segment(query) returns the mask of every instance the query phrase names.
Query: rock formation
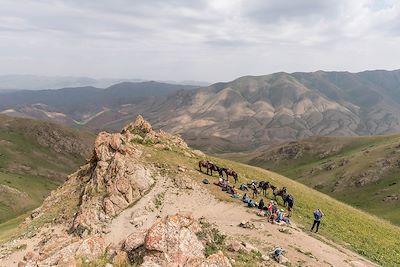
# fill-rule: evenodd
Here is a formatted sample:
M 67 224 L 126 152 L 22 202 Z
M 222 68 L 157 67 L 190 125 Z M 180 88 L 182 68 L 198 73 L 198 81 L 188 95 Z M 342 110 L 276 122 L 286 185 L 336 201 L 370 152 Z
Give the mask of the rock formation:
M 139 248 L 144 248 L 144 261 L 141 266 L 192 266 L 231 266 L 229 260 L 224 256 L 222 252 L 218 252 L 205 258 L 204 253 L 204 244 L 198 239 L 196 235 L 201 229 L 198 224 L 190 214 L 176 214 L 157 221 L 148 231 L 143 239 L 141 234 L 132 234 L 124 242 L 123 248 L 131 257 Z
M 105 244 L 104 236 L 112 219 L 141 198 L 150 191 L 155 181 L 155 171 L 151 164 L 145 164 L 142 158 L 143 145 L 153 145 L 156 149 L 173 150 L 192 157 L 196 156 L 199 152 L 194 153 L 179 136 L 174 136 L 164 132 L 155 132 L 147 121 L 139 115 L 135 122 L 128 125 L 119 133 L 112 134 L 105 132 L 99 133 L 96 139 L 92 156 L 77 172 L 69 176 L 65 184 L 56 190 L 44 201 L 43 205 L 32 213 L 26 224 L 41 218 L 45 219 L 48 214 L 60 213 L 52 223 L 62 226 L 57 235 L 49 231 L 40 241 L 38 247 L 39 255 L 28 252 L 21 266 L 52 266 L 56 265 L 77 266 L 83 260 L 90 262 L 107 253 L 108 261 L 118 265 L 141 261 L 143 266 L 230 266 L 228 259 L 220 252 L 205 258 L 204 253 L 204 244 L 198 240 L 196 233 L 201 229 L 191 215 L 179 214 L 160 219 L 149 229 L 137 230 L 131 234 L 114 249 L 112 244 Z M 189 188 L 192 181 L 178 182 L 171 178 L 175 183 L 182 184 Z

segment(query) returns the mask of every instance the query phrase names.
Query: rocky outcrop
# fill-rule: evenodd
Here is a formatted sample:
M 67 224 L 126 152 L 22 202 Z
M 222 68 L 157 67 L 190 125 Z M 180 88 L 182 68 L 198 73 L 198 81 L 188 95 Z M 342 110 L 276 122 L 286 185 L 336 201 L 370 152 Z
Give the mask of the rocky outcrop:
M 209 266 L 231 266 L 229 261 L 222 252 L 218 252 L 206 258 L 204 255 L 204 244 L 197 238 L 196 233 L 201 230 L 200 226 L 194 219 L 191 214 L 175 214 L 177 215 L 168 216 L 158 221 L 144 234 L 140 232 L 132 234 L 123 242 L 122 249 L 128 253 L 130 259 L 134 258 L 138 253 L 138 249 L 143 256 L 143 261 L 141 266 Z
M 103 237 L 107 230 L 112 219 L 141 198 L 151 189 L 155 181 L 153 177 L 157 171 L 153 164 L 147 164 L 142 158 L 142 153 L 145 145 L 152 145 L 156 150 L 168 148 L 178 153 L 187 154 L 195 158 L 199 153 L 194 153 L 180 137 L 171 135 L 167 133 L 154 131 L 149 123 L 139 115 L 135 122 L 128 125 L 119 133 L 100 132 L 96 138 L 92 155 L 86 164 L 68 178 L 64 185 L 52 192 L 40 208 L 36 209 L 26 221 L 27 224 L 42 217 L 47 218 L 51 214 L 57 214 L 51 222 L 36 250 L 38 254 L 33 256 L 28 253 L 21 266 L 50 266 L 57 265 L 76 266 L 83 260 L 89 262 L 107 254 L 109 262 L 118 265 L 122 265 L 129 261 L 137 263 L 137 259 L 144 259 L 143 266 L 149 266 L 173 264 L 179 266 L 211 266 L 217 264 L 221 266 L 231 266 L 218 263 L 226 262 L 230 264 L 221 252 L 206 259 L 204 255 L 204 245 L 196 236 L 199 227 L 191 215 L 177 214 L 158 221 L 148 230 L 139 230 L 130 235 L 116 247 L 111 244 L 106 246 Z M 173 179 L 174 184 L 180 188 L 191 188 L 193 181 L 185 177 Z M 53 234 L 54 227 L 58 229 L 58 234 Z
M 59 221 L 63 218 L 70 224 L 70 232 L 83 237 L 92 234 L 98 234 L 105 230 L 110 220 L 143 196 L 151 187 L 154 182 L 151 165 L 147 165 L 141 160 L 143 145 L 165 145 L 177 151 L 192 153 L 186 143 L 179 137 L 161 131 L 157 132 L 153 130 L 151 125 L 140 116 L 134 122 L 124 127 L 121 133 L 111 133 L 103 132 L 99 133 L 95 141 L 93 153 L 89 161 L 75 173 L 69 176 L 65 184 L 50 195 L 41 207 L 32 213 L 31 219 L 37 218 L 48 212 L 55 206 L 61 206 L 69 199 L 76 208 L 70 207 L 69 210 L 77 209 L 70 222 L 70 216 L 60 216 Z
M 85 186 L 82 191 L 81 202 L 78 212 L 73 221 L 72 230 L 79 235 L 100 232 L 105 223 L 118 214 L 145 194 L 154 182 L 150 170 L 140 163 L 139 159 L 142 153 L 132 141 L 127 134 L 110 134 L 102 131 L 98 136 L 95 142 L 94 152 L 90 164 L 91 171 L 86 175 L 75 178 L 84 181 Z
M 24 260 L 20 262 L 18 266 L 22 266 L 26 267 L 31 266 L 78 266 L 79 260 L 83 259 L 87 261 L 92 261 L 104 253 L 105 249 L 106 249 L 104 239 L 96 236 L 92 236 L 85 239 L 76 240 L 72 239 L 54 239 L 45 246 L 43 246 L 38 256 L 35 253 L 29 252 L 24 256 Z

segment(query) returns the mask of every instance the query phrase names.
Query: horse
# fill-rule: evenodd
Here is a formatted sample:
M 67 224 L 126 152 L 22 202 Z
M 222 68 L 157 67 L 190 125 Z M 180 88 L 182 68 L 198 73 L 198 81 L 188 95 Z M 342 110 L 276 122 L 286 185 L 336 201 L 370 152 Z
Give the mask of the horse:
M 234 170 L 225 168 L 222 168 L 222 171 L 224 171 L 226 175 L 227 180 L 229 180 L 229 176 L 231 176 L 235 179 L 234 180 L 235 185 L 238 181 L 238 175 Z
M 201 162 L 200 160 L 198 164 L 199 166 L 200 172 L 204 172 L 202 171 L 202 167 L 206 168 L 207 170 L 207 176 L 209 173 L 210 166 L 212 163 L 210 161 L 206 160 L 201 160 Z
M 283 196 L 286 192 L 287 194 L 287 190 L 286 187 L 284 187 L 281 189 L 278 188 L 274 186 L 271 186 L 271 188 L 273 191 L 274 198 L 276 199 L 276 196 Z
M 271 189 L 271 185 L 270 182 L 266 181 L 260 181 L 258 187 L 262 189 L 264 197 L 265 196 L 267 196 L 267 191 L 270 187 Z
M 214 171 L 218 172 L 220 177 L 224 177 L 223 176 L 221 169 L 221 168 L 214 164 L 210 162 L 209 163 L 209 169 L 211 172 L 211 176 L 213 175 L 213 171 Z

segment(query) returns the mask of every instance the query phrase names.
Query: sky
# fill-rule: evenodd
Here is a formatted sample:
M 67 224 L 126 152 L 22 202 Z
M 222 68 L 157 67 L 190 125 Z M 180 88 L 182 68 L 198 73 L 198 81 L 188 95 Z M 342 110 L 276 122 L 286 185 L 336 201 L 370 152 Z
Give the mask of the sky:
M 214 82 L 231 80 L 244 75 L 261 75 L 282 71 L 288 72 L 325 70 L 358 71 L 377 69 L 400 69 L 400 0 L 221 0 L 29 0 L 0 0 L 0 75 L 13 74 L 28 74 L 54 76 L 86 76 L 98 78 L 136 78 L 156 80 L 192 80 Z

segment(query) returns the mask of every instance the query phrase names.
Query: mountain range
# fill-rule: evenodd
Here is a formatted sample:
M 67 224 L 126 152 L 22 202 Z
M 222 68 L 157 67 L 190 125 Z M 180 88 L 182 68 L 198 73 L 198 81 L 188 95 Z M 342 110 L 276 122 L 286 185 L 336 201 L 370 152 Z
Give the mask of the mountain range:
M 83 125 L 93 130 L 112 129 L 119 129 L 138 114 L 143 114 L 158 128 L 182 135 L 192 146 L 206 149 L 212 152 L 240 151 L 253 149 L 262 146 L 319 135 L 326 136 L 354 136 L 396 133 L 400 131 L 400 70 L 390 71 L 379 70 L 356 73 L 344 72 L 280 73 L 261 76 L 245 76 L 231 82 L 217 83 L 207 87 L 198 88 L 153 82 L 133 83 L 123 83 L 124 90 L 118 90 L 121 84 L 112 86 L 103 91 L 95 88 L 64 89 L 53 91 L 18 92 L 3 94 L 0 100 L 0 110 L 10 115 L 28 116 L 41 119 L 53 120 L 71 125 Z
M 112 85 L 123 82 L 143 82 L 148 81 L 143 79 L 127 79 L 105 78 L 98 79 L 94 78 L 86 77 L 62 76 L 49 76 L 27 75 L 0 75 L 0 92 L 4 91 L 27 90 L 59 89 L 67 87 L 80 87 L 91 86 L 101 88 L 106 88 Z M 173 84 L 203 86 L 210 85 L 206 82 L 187 80 L 189 81 L 175 81 L 169 80 L 162 82 Z

